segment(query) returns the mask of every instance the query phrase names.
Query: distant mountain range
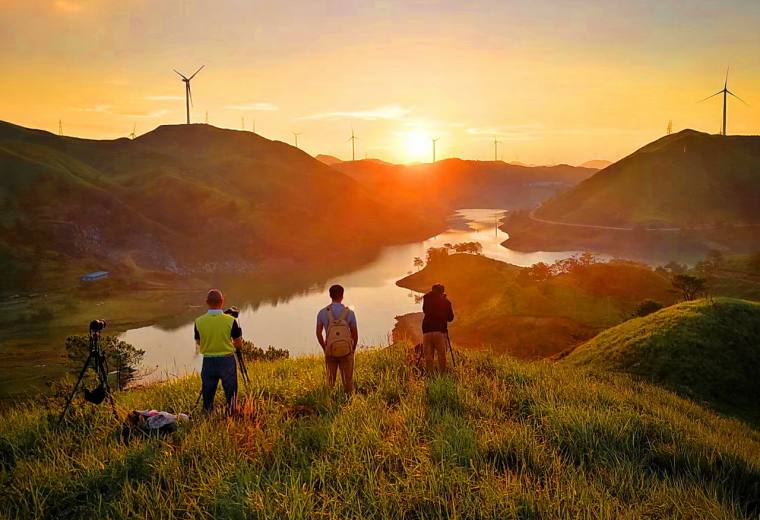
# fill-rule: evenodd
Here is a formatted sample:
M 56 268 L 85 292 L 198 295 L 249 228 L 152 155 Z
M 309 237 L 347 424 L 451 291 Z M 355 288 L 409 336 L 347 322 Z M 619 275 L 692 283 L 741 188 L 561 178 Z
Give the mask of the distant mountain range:
M 329 166 L 343 162 L 342 160 L 334 156 L 325 154 L 319 154 L 315 156 L 315 159 Z
M 577 224 L 615 226 L 660 226 L 713 227 L 725 224 L 760 224 L 760 136 L 730 136 L 710 135 L 692 130 L 685 130 L 654 141 L 574 187 L 545 202 L 534 214 L 538 218 Z
M 279 259 L 277 264 L 342 261 L 355 254 L 367 255 L 386 243 L 423 237 L 435 227 L 408 208 L 401 214 L 355 180 L 319 162 L 295 147 L 248 132 L 226 130 L 203 124 L 162 126 L 137 138 L 102 141 L 71 138 L 0 122 L 0 286 L 8 288 L 76 279 L 75 274 L 88 269 L 126 270 L 143 269 L 174 273 L 255 270 L 267 259 Z
M 411 165 L 399 165 L 371 159 L 333 164 L 333 167 L 345 173 L 360 183 L 370 188 L 372 192 L 401 204 L 450 209 L 469 207 L 487 207 L 508 209 L 535 205 L 552 195 L 590 177 L 597 170 L 566 165 L 528 167 L 497 161 L 477 161 L 457 159 L 447 159 L 435 162 Z
M 612 164 L 612 161 L 604 160 L 597 159 L 595 160 L 590 160 L 583 163 L 579 165 L 581 167 L 597 169 L 603 169 Z

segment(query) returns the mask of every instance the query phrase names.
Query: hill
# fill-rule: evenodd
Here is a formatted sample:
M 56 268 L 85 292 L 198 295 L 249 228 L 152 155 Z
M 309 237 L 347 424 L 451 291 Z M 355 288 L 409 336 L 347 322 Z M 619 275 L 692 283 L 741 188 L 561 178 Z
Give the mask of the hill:
M 15 290 L 32 287 L 46 289 L 70 283 L 87 270 L 105 269 L 128 278 L 135 270 L 185 275 L 197 273 L 259 271 L 268 265 L 339 263 L 374 254 L 381 245 L 426 236 L 435 227 L 408 208 L 402 215 L 374 196 L 367 188 L 287 144 L 269 140 L 250 132 L 233 131 L 202 124 L 162 126 L 133 140 L 96 141 L 59 136 L 0 122 L 0 268 L 0 288 Z M 341 226 L 326 225 L 340 219 Z
M 579 165 L 580 167 L 596 169 L 601 170 L 612 164 L 612 161 L 596 159 L 594 160 L 590 160 L 583 163 Z
M 19 405 L 0 412 L 0 509 L 11 518 L 92 518 L 192 516 L 196 518 L 644 518 L 754 518 L 760 511 L 760 436 L 740 421 L 723 418 L 696 404 L 657 387 L 615 375 L 602 380 L 570 367 L 479 355 L 462 355 L 454 378 L 424 378 L 406 362 L 406 349 L 400 345 L 388 349 L 359 353 L 357 360 L 357 394 L 350 400 L 323 390 L 323 361 L 314 359 L 262 362 L 250 367 L 251 385 L 241 391 L 246 414 L 236 421 L 198 414 L 167 439 L 136 439 L 127 447 L 120 443 L 117 426 L 105 405 L 98 408 L 78 400 L 70 417 L 61 428 L 54 427 L 59 402 Z M 200 380 L 195 375 L 158 386 L 116 393 L 121 410 L 153 408 L 171 411 L 191 410 Z
M 342 160 L 334 156 L 325 154 L 319 154 L 315 156 L 315 159 L 329 166 L 330 166 L 344 162 Z
M 574 365 L 588 367 L 597 372 L 624 372 L 661 385 L 698 400 L 708 402 L 720 409 L 748 411 L 751 416 L 760 419 L 760 404 L 756 398 L 760 393 L 760 303 L 718 297 L 715 301 L 703 300 L 678 304 L 642 318 L 633 319 L 603 332 L 571 353 L 566 362 Z
M 447 211 L 459 208 L 507 208 L 538 204 L 549 196 L 578 183 L 593 174 L 595 170 L 564 165 L 531 167 L 514 165 L 500 161 L 476 161 L 456 159 L 446 159 L 437 162 L 411 165 L 390 164 L 375 160 L 364 160 L 342 163 L 334 166 L 376 193 L 393 194 L 397 201 L 408 207 L 424 206 L 428 208 L 439 207 Z
M 654 141 L 574 187 L 544 203 L 535 213 L 537 218 L 575 224 L 615 226 L 696 227 L 713 227 L 717 225 L 760 224 L 760 174 L 760 136 L 730 136 L 710 135 L 690 130 L 686 130 Z
M 454 254 L 431 262 L 422 270 L 397 281 L 398 285 L 420 292 L 427 292 L 434 283 L 443 283 L 454 306 L 456 318 L 450 329 L 452 338 L 457 342 L 479 348 L 486 347 L 498 352 L 529 359 L 544 358 L 574 347 L 591 338 L 601 330 L 626 320 L 641 301 L 648 299 L 671 303 L 674 299 L 669 280 L 646 266 L 629 262 L 615 262 L 603 263 L 581 259 L 561 262 L 551 266 L 522 268 L 476 255 Z M 399 338 L 406 336 L 419 342 L 420 316 L 413 314 L 401 317 L 395 332 Z

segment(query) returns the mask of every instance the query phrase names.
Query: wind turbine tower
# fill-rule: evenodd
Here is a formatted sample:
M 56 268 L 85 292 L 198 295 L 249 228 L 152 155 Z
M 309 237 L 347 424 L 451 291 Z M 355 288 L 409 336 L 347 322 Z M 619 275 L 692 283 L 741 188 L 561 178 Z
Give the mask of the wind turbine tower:
M 432 140 L 431 138 L 432 144 L 432 162 L 435 163 L 436 161 L 436 142 L 441 138 L 433 138 Z
M 256 120 L 254 117 L 252 124 L 252 132 L 255 133 L 256 133 Z
M 355 135 L 353 127 L 352 126 L 351 133 L 351 137 L 345 142 L 351 141 L 352 153 L 352 161 L 355 161 L 355 141 L 360 138 Z
M 669 120 L 668 123 L 666 131 L 668 133 L 665 135 L 671 135 L 672 133 L 672 126 L 673 128 L 672 120 Z
M 303 134 L 301 133 L 303 132 L 292 132 L 294 136 L 295 140 L 295 147 L 298 148 L 298 136 Z
M 186 123 L 190 125 L 190 107 L 192 104 L 192 98 L 190 82 L 206 65 L 202 65 L 198 70 L 189 77 L 187 77 L 179 72 L 175 69 L 173 69 L 176 74 L 180 76 L 181 80 L 185 83 L 186 105 Z
M 727 88 L 727 84 L 729 69 L 727 68 L 726 76 L 723 89 L 708 97 L 700 101 L 703 102 L 715 96 L 722 94 L 723 96 L 723 105 L 722 122 L 722 126 L 721 135 L 727 135 L 727 96 L 730 95 L 734 97 L 746 105 L 747 103 L 732 92 Z
M 130 139 L 134 140 L 136 136 L 136 122 L 133 126 L 133 129 L 130 135 L 129 134 Z
M 498 145 L 501 144 L 501 141 L 498 141 L 495 137 L 493 142 L 494 144 L 494 161 L 498 161 Z
M 63 120 L 59 119 L 58 131 L 58 135 L 61 136 L 63 135 L 62 126 L 62 121 Z

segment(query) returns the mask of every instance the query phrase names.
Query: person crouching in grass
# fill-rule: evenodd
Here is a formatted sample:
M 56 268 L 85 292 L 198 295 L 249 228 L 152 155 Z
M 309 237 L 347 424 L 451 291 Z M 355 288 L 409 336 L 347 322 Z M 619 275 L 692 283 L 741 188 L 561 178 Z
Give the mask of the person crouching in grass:
M 220 380 L 224 391 L 227 403 L 227 412 L 232 413 L 236 411 L 236 405 L 238 389 L 237 374 L 237 366 L 234 353 L 236 348 L 241 348 L 243 341 L 242 330 L 236 318 L 223 312 L 224 298 L 222 292 L 216 289 L 211 289 L 207 295 L 206 301 L 208 308 L 208 312 L 195 320 L 194 333 L 195 342 L 203 359 L 201 372 L 203 407 L 204 411 L 208 412 L 212 410 L 217 387 Z

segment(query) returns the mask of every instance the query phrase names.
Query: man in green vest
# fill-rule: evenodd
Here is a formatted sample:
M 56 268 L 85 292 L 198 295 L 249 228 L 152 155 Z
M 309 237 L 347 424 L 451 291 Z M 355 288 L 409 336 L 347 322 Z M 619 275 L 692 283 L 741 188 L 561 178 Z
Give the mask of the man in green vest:
M 238 387 L 237 378 L 237 366 L 235 356 L 235 349 L 239 349 L 243 343 L 242 331 L 236 318 L 223 312 L 224 298 L 221 291 L 213 289 L 208 292 L 206 301 L 209 311 L 195 320 L 194 333 L 195 342 L 203 359 L 201 374 L 203 403 L 204 411 L 212 411 L 214 398 L 218 384 L 220 380 L 226 397 L 228 412 L 231 413 L 235 411 Z

